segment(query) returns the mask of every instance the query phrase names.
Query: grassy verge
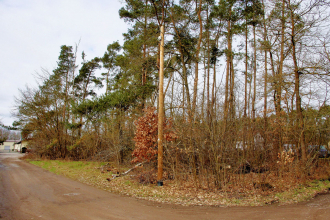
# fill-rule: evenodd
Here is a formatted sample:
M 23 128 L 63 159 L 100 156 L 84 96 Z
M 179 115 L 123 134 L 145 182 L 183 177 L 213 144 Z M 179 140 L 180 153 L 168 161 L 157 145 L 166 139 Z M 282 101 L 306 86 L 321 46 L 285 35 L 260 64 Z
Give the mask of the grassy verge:
M 109 163 L 76 161 L 50 160 L 40 160 L 38 161 L 28 160 L 28 162 L 45 169 L 56 174 L 65 176 L 74 180 L 105 190 L 111 192 L 148 200 L 166 203 L 186 205 L 200 205 L 223 206 L 257 206 L 274 203 L 285 204 L 289 204 L 308 200 L 318 194 L 328 192 L 330 187 L 330 182 L 327 180 L 317 180 L 311 181 L 288 188 L 281 192 L 274 190 L 269 191 L 267 194 L 254 190 L 238 195 L 236 191 L 219 191 L 200 189 L 196 190 L 194 187 L 190 187 L 186 185 L 177 183 L 173 180 L 166 180 L 163 187 L 158 187 L 153 184 L 142 185 L 129 175 L 110 180 L 113 174 L 115 169 L 110 171 L 104 167 L 109 167 Z

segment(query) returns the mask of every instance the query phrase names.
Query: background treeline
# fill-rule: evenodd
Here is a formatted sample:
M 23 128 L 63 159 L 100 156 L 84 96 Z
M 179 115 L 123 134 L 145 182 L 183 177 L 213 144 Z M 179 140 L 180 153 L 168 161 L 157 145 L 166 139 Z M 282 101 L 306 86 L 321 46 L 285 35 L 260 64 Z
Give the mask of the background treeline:
M 330 138 L 330 107 L 328 103 L 328 92 L 330 64 L 329 45 L 329 2 L 321 0 L 179 0 L 125 0 L 125 6 L 119 10 L 119 16 L 132 26 L 124 35 L 124 45 L 115 42 L 109 45 L 104 55 L 89 60 L 82 54 L 82 65 L 77 64 L 77 48 L 62 45 L 56 68 L 51 73 L 45 70 L 40 75 L 38 88 L 26 88 L 17 99 L 16 125 L 22 129 L 22 133 L 38 155 L 50 158 L 61 158 L 114 160 L 119 163 L 131 162 L 134 148 L 135 120 L 142 116 L 146 107 L 157 106 L 159 55 L 159 31 L 162 21 L 165 26 L 165 114 L 172 119 L 172 130 L 177 136 L 176 140 L 165 144 L 165 168 L 171 177 L 184 179 L 191 175 L 196 183 L 213 184 L 220 187 L 230 181 L 230 174 L 249 172 L 263 172 L 271 170 L 283 171 L 287 161 L 282 161 L 280 154 L 291 149 L 294 154 L 286 155 L 295 159 L 289 161 L 305 173 L 311 169 L 316 159 L 310 154 L 309 145 L 328 145 Z M 102 95 L 98 92 L 101 87 L 105 88 Z
M 0 120 L 0 144 L 2 144 L 7 140 L 12 140 L 19 141 L 21 139 L 21 135 L 19 131 L 15 131 L 10 129 L 14 129 L 16 128 L 4 126 Z

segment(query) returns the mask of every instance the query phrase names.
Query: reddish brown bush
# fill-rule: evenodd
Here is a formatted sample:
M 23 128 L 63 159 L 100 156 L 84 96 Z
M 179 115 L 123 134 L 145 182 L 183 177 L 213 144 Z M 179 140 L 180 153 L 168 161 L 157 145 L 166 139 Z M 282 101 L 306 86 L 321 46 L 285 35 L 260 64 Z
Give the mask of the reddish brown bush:
M 158 114 L 154 111 L 157 109 L 153 107 L 149 107 L 144 110 L 145 114 L 137 120 L 134 123 L 136 127 L 135 135 L 134 139 L 135 143 L 135 148 L 132 154 L 134 158 L 131 162 L 138 162 L 149 161 L 155 158 L 155 155 L 157 155 L 158 135 Z M 164 141 L 170 142 L 176 139 L 177 137 L 174 131 L 172 131 L 172 120 L 165 118 L 163 126 L 164 126 Z

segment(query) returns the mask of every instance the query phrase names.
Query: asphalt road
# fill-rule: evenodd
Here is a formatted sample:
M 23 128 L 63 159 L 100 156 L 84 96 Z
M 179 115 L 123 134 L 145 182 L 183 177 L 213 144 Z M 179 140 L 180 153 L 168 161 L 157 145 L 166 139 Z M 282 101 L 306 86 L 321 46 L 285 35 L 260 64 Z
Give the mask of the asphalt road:
M 58 219 L 62 220 L 69 219 L 89 220 L 106 219 L 164 219 L 168 220 L 175 219 L 186 219 L 190 220 L 199 219 L 263 219 L 297 219 L 301 220 L 306 219 L 330 219 L 330 195 L 322 195 L 308 202 L 294 205 L 284 206 L 280 206 L 274 205 L 262 207 L 184 207 L 176 205 L 168 205 L 145 201 L 110 193 L 54 174 L 32 165 L 18 159 L 19 154 L 11 153 L 0 153 L 0 219 L 16 220 L 35 219 Z

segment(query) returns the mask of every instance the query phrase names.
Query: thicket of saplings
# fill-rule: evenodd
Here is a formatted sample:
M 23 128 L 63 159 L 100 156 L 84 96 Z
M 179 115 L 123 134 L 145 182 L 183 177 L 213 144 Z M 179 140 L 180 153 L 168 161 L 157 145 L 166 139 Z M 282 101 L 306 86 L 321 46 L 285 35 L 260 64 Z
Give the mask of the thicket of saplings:
M 179 185 L 212 190 L 228 190 L 237 189 L 269 191 L 282 186 L 287 187 L 292 183 L 302 183 L 307 180 L 315 179 L 328 180 L 330 176 L 327 154 L 320 155 L 319 146 L 327 144 L 327 126 L 329 119 L 321 114 L 322 110 L 316 111 L 311 109 L 304 112 L 305 124 L 305 143 L 307 147 L 307 159 L 302 161 L 298 132 L 295 114 L 287 114 L 283 111 L 280 118 L 272 115 L 266 118 L 257 117 L 254 121 L 247 118 L 238 118 L 224 122 L 221 117 L 211 116 L 201 119 L 198 115 L 192 120 L 173 111 L 169 114 L 164 123 L 164 181 L 171 181 Z M 82 134 L 82 138 L 67 149 L 67 158 L 75 160 L 94 160 L 110 162 L 121 169 L 131 167 L 140 162 L 144 163 L 143 168 L 135 170 L 133 178 L 143 184 L 155 184 L 157 177 L 157 160 L 158 116 L 155 108 L 150 107 L 143 110 L 143 115 L 137 113 L 134 118 L 123 113 L 110 116 L 109 121 L 100 123 L 86 131 Z M 56 152 L 56 147 L 49 146 L 45 148 L 45 143 L 34 142 L 35 154 L 41 157 L 53 159 L 60 157 L 60 152 Z M 56 141 L 50 145 L 56 146 Z M 66 142 L 70 144 L 70 138 Z

